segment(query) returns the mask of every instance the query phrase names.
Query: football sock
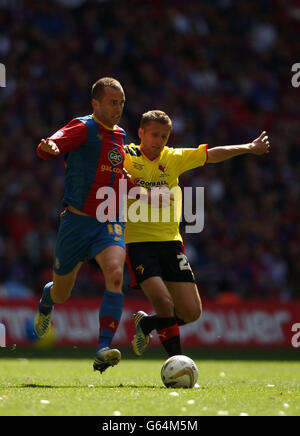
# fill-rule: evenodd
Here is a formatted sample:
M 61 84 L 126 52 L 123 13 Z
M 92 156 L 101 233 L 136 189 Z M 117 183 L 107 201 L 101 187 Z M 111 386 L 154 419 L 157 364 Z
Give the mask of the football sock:
M 159 338 L 169 357 L 176 355 L 182 354 L 180 340 L 180 334 L 178 325 L 174 316 L 169 318 L 157 318 L 157 333 Z
M 167 353 L 170 357 L 174 355 L 182 354 L 180 340 L 180 334 L 178 325 L 177 321 L 177 317 L 164 318 L 160 318 L 156 315 L 152 315 L 143 317 L 141 321 L 141 327 L 144 334 L 147 335 L 153 330 L 156 329 L 160 340 Z M 182 326 L 185 324 L 183 320 L 178 319 Z
M 153 330 L 156 329 L 157 321 L 157 315 L 152 315 L 150 316 L 149 316 L 142 318 L 141 323 L 141 327 L 144 334 L 147 335 Z M 179 327 L 187 324 L 186 322 L 181 319 L 176 315 L 175 314 L 176 321 Z
M 42 298 L 41 299 L 38 308 L 39 312 L 45 314 L 43 315 L 48 315 L 53 309 L 53 307 L 55 303 L 52 299 L 50 293 L 51 288 L 53 284 L 53 282 L 50 282 L 46 284 L 43 290 Z
M 143 332 L 146 335 L 148 335 L 152 332 L 151 331 L 156 329 L 157 327 L 157 315 L 153 315 L 149 316 L 144 316 L 140 322 L 141 328 Z
M 124 295 L 120 293 L 115 293 L 105 290 L 99 313 L 99 322 L 100 326 L 99 335 L 99 342 L 96 350 L 106 347 L 110 346 L 119 324 L 121 318 L 123 306 Z

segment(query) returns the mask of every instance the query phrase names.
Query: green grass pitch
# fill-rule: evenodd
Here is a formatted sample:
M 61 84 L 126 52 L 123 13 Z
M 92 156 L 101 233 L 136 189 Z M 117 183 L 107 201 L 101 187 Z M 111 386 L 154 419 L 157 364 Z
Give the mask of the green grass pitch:
M 160 369 L 165 359 L 164 355 L 156 352 L 157 358 L 150 358 L 155 352 L 147 350 L 145 358 L 136 358 L 128 351 L 118 366 L 109 369 L 101 375 L 92 371 L 93 353 L 85 351 L 82 355 L 74 350 L 69 351 L 68 356 L 52 353 L 31 353 L 27 350 L 15 352 L 0 349 L 0 416 L 74 416 L 201 416 L 252 416 L 256 415 L 277 416 L 300 415 L 300 371 L 299 350 L 288 354 L 241 352 L 198 353 L 192 350 L 185 353 L 195 360 L 199 370 L 199 387 L 191 389 L 168 389 L 163 386 L 160 377 Z

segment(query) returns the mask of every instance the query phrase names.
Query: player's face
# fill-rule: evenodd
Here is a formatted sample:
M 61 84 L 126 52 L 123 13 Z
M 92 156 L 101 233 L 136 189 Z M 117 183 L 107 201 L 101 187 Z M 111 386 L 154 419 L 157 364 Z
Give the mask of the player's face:
M 95 116 L 104 124 L 111 128 L 120 121 L 122 114 L 124 106 L 125 100 L 125 96 L 123 91 L 119 90 L 109 87 L 105 87 L 104 94 L 100 100 L 93 99 L 92 103 Z
M 143 152 L 148 158 L 152 160 L 158 157 L 166 144 L 167 144 L 171 131 L 171 127 L 165 124 L 155 121 L 151 121 L 150 123 L 146 124 L 144 128 L 140 128 L 138 134 L 139 132 L 139 137 L 141 141 L 141 148 Z

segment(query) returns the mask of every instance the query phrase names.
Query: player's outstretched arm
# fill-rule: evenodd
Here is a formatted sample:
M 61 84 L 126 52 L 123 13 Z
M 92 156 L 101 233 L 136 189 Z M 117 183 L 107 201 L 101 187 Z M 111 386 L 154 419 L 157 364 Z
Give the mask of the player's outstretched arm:
M 68 124 L 55 133 L 49 138 L 45 139 L 42 139 L 40 143 L 37 148 L 37 153 L 39 157 L 45 160 L 53 159 L 53 157 L 68 153 L 73 150 L 79 147 L 84 143 L 87 138 L 88 131 L 86 126 L 80 119 L 74 118 L 76 119 L 71 120 Z
M 221 162 L 236 156 L 248 153 L 257 155 L 261 155 L 269 153 L 270 147 L 270 143 L 267 135 L 264 130 L 260 135 L 260 136 L 250 143 L 246 144 L 225 146 L 219 147 L 215 147 L 208 150 L 208 156 L 207 163 L 216 163 Z
M 60 150 L 54 141 L 48 138 L 46 139 L 42 139 L 39 145 L 38 144 L 37 152 L 38 156 L 42 158 L 43 159 L 50 159 L 53 157 L 61 154 Z

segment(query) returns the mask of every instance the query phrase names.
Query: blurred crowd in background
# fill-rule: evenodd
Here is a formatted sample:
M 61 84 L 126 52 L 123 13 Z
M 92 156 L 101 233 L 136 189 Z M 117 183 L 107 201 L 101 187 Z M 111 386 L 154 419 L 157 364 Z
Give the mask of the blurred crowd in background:
M 288 299 L 300 297 L 300 212 L 299 203 L 300 151 L 299 146 L 300 128 L 299 89 L 291 85 L 291 66 L 300 60 L 300 2 L 296 0 L 202 0 L 93 0 L 54 0 L 45 2 L 34 0 L 0 0 L 0 62 L 6 66 L 6 88 L 0 88 L 0 132 L 0 297 L 40 295 L 42 287 L 52 276 L 53 255 L 63 193 L 64 169 L 62 157 L 45 162 L 36 157 L 36 148 L 41 138 L 49 136 L 75 117 L 91 113 L 90 88 L 97 79 L 108 75 L 119 79 L 126 93 L 126 105 L 120 125 L 128 131 L 128 142 L 138 142 L 137 131 L 141 114 L 150 109 L 163 109 L 172 117 L 174 128 L 168 145 L 189 147 L 208 142 L 209 147 L 244 143 L 254 140 L 264 129 L 268 132 L 272 147 L 271 153 L 262 157 L 245 155 L 220 164 L 207 165 L 181 176 L 181 186 L 205 186 L 205 227 L 200 234 L 183 234 L 186 250 L 202 297 L 219 299 L 226 291 L 238 298 Z M 73 294 L 78 295 L 96 295 L 104 289 L 103 274 L 87 261 L 81 269 Z M 129 276 L 126 268 L 124 291 L 129 295 L 137 295 L 128 288 Z

